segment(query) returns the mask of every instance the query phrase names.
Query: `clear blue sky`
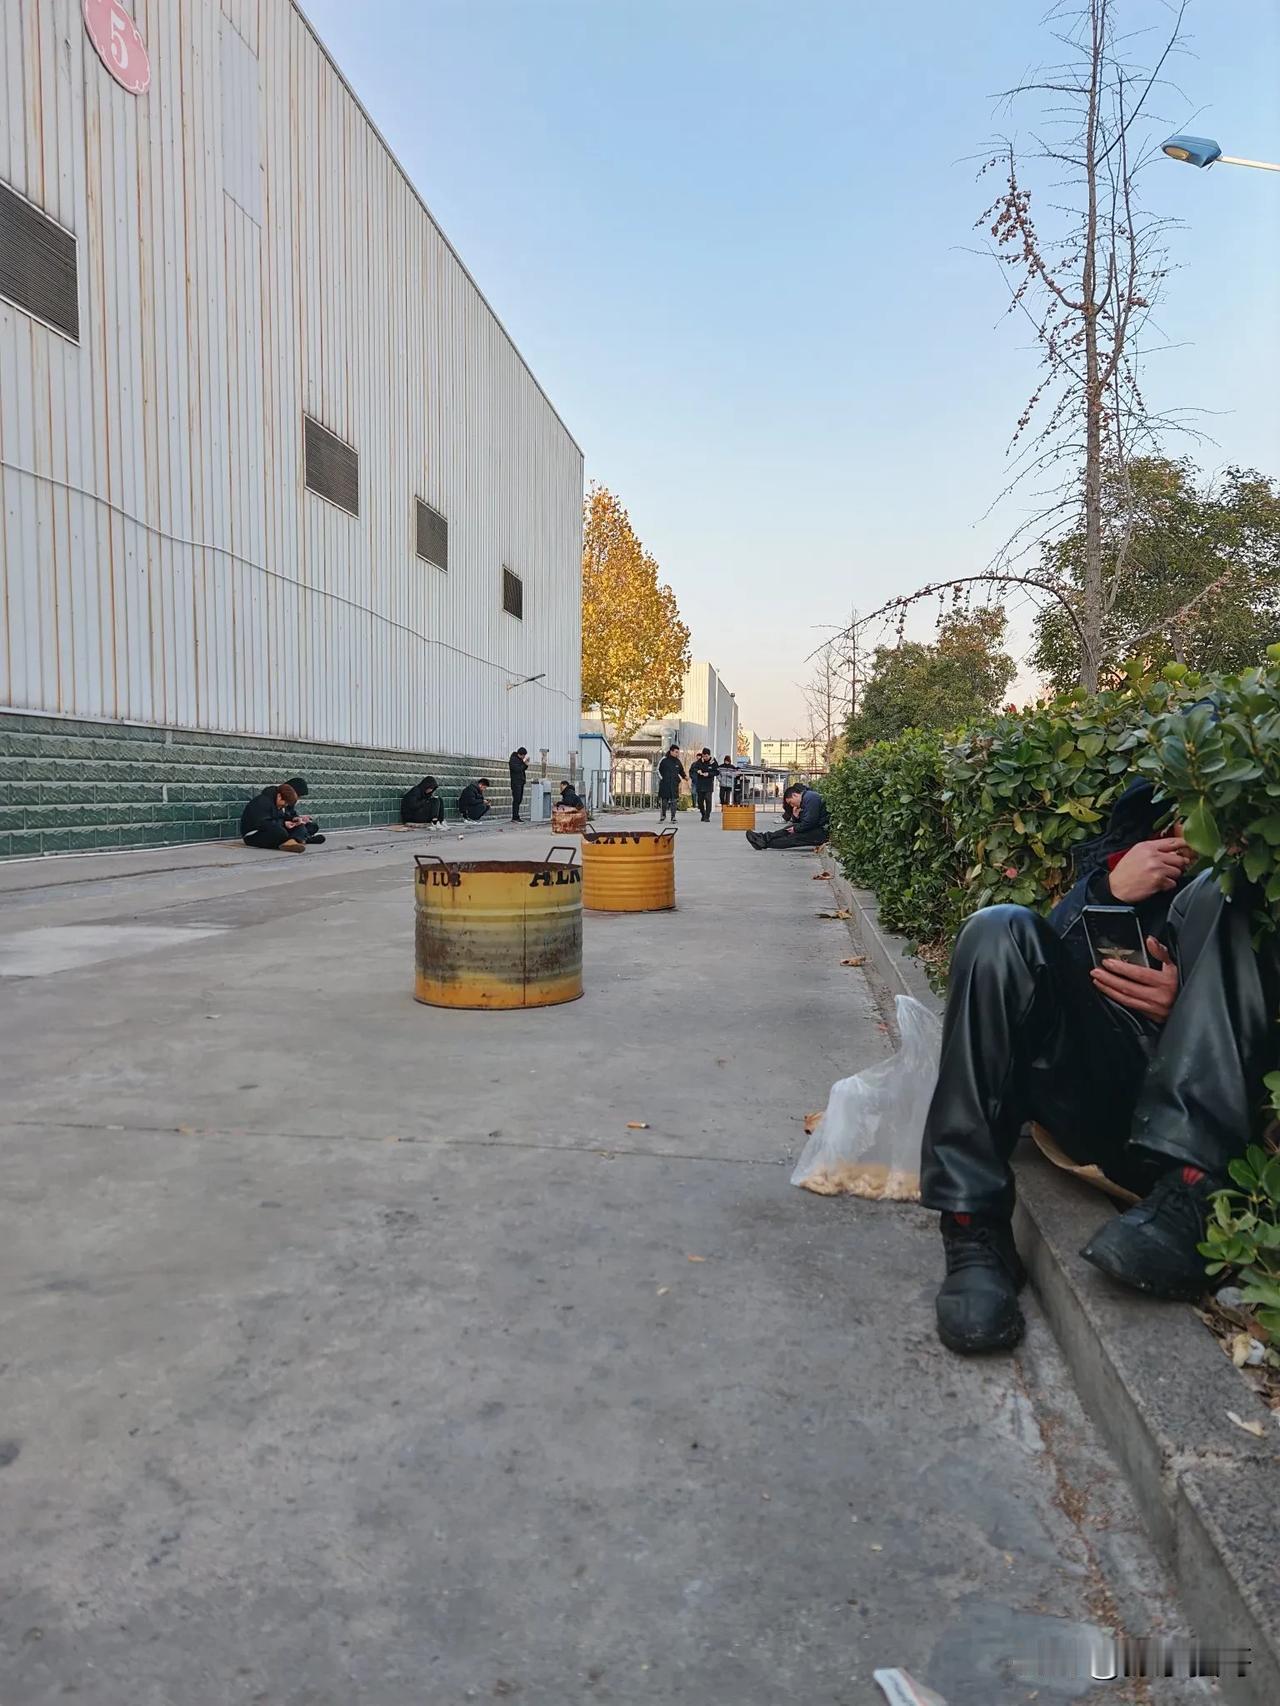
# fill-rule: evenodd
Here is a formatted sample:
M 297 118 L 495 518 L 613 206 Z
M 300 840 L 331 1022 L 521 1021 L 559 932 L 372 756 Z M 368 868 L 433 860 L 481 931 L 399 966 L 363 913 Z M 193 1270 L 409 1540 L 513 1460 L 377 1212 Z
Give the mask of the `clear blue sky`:
M 677 592 L 698 655 L 710 657 L 737 693 L 744 721 L 766 735 L 798 729 L 803 661 L 829 623 L 937 575 L 981 567 L 1017 517 L 1012 507 L 981 519 L 1003 483 L 1006 439 L 1036 372 L 1025 333 L 1001 315 L 1007 289 L 993 263 L 967 252 L 984 202 L 973 161 L 1003 122 L 991 97 L 1050 54 L 1036 0 L 925 0 L 891 6 L 834 0 L 304 0 L 302 4 L 586 452 L 588 475 L 616 489 Z M 1280 475 L 1280 175 L 1160 164 L 1148 179 L 1147 205 L 1183 219 L 1161 327 L 1175 345 L 1149 372 L 1156 401 L 1214 410 L 1204 464 L 1238 462 Z M 1217 137 L 1230 154 L 1280 159 L 1280 10 L 1264 0 L 1194 0 L 1189 53 L 1175 70 L 1186 97 L 1161 102 L 1173 125 Z M 1164 15 L 1160 0 L 1125 0 L 1126 17 L 1140 25 Z

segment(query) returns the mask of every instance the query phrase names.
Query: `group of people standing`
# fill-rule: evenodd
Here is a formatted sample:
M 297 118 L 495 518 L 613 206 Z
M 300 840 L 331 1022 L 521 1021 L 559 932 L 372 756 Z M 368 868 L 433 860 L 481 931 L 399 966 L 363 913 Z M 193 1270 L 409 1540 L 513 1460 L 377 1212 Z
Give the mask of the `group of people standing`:
M 721 807 L 741 802 L 744 776 L 728 755 L 718 764 L 706 746 L 692 761 L 686 773 L 678 744 L 672 744 L 658 764 L 658 792 L 660 823 L 669 816 L 675 822 L 681 782 L 687 780 L 702 822 L 710 821 L 714 791 L 718 782 Z M 783 824 L 774 833 L 747 831 L 747 841 L 758 850 L 821 846 L 829 839 L 829 816 L 824 798 L 818 791 L 798 782 L 788 786 L 783 797 Z
M 658 791 L 660 821 L 664 821 L 669 811 L 673 822 L 678 805 L 680 782 L 687 780 L 702 822 L 710 821 L 714 793 L 718 782 L 721 807 L 741 800 L 741 778 L 731 756 L 726 754 L 722 762 L 717 762 L 707 746 L 692 760 L 687 773 L 681 758 L 679 745 L 672 744 L 658 765 Z

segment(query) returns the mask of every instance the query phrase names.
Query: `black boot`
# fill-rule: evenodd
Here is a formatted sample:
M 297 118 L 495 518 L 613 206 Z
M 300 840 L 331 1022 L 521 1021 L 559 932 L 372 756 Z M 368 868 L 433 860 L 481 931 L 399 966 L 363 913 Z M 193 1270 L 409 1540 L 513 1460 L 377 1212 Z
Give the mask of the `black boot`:
M 957 1353 L 965 1354 L 1013 1348 L 1021 1339 L 1025 1326 L 1016 1295 L 1026 1281 L 1026 1272 L 1015 1248 L 1010 1222 L 993 1216 L 943 1214 L 940 1219 L 948 1274 L 936 1298 L 937 1331 L 943 1345 Z
M 1194 1301 L 1210 1288 L 1203 1258 L 1196 1247 L 1204 1238 L 1210 1195 L 1220 1186 L 1203 1174 L 1189 1182 L 1180 1166 L 1168 1170 L 1145 1199 L 1106 1223 L 1083 1248 L 1080 1255 L 1111 1278 L 1137 1291 L 1171 1300 Z

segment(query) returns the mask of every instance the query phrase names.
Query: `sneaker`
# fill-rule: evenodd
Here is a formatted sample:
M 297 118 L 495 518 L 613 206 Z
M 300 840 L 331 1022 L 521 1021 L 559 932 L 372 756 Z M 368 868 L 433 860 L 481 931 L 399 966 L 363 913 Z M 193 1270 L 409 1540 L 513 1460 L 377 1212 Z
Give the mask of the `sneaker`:
M 322 833 L 317 833 L 309 837 L 309 845 L 323 845 L 326 840 L 326 836 Z
M 1197 1169 L 1176 1166 L 1165 1174 L 1143 1200 L 1106 1223 L 1081 1250 L 1082 1257 L 1115 1281 L 1137 1291 L 1169 1300 L 1196 1301 L 1211 1286 L 1197 1245 L 1204 1239 L 1210 1195 L 1221 1186 Z
M 306 849 L 306 843 L 297 840 L 289 839 L 281 844 L 279 850 L 290 853 L 303 853 Z
M 765 837 L 761 832 L 755 831 L 746 831 L 745 837 L 749 844 L 757 850 L 762 850 L 765 846 Z
M 937 1332 L 942 1343 L 953 1352 L 969 1354 L 1013 1348 L 1021 1340 L 1025 1325 L 1016 1297 L 1026 1280 L 1026 1272 L 1016 1250 L 1009 1220 L 991 1216 L 943 1214 L 940 1220 L 948 1273 L 936 1297 Z

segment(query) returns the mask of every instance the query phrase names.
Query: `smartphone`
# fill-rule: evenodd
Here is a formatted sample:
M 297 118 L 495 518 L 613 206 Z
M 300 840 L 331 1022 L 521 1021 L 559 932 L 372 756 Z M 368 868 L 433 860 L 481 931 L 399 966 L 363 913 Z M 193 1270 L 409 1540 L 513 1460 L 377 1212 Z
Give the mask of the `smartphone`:
M 1140 921 L 1134 908 L 1123 905 L 1091 905 L 1083 908 L 1082 917 L 1093 964 L 1098 967 L 1106 960 L 1115 960 L 1150 967 L 1150 962 Z

